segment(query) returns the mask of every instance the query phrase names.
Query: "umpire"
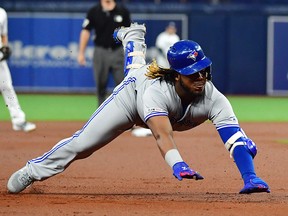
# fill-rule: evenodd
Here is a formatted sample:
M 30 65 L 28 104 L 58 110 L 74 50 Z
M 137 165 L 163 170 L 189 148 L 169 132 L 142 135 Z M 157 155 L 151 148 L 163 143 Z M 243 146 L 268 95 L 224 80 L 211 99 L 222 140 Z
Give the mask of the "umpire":
M 123 72 L 124 62 L 124 53 L 121 44 L 116 44 L 113 38 L 113 33 L 116 28 L 123 26 L 129 26 L 131 22 L 130 13 L 123 5 L 117 4 L 115 0 L 100 0 L 100 3 L 92 7 L 88 12 L 84 21 L 83 20 L 82 29 L 80 35 L 78 59 L 78 63 L 84 66 L 86 63 L 85 56 L 85 52 L 92 30 L 95 32 L 95 38 L 93 38 L 94 44 L 95 45 L 93 57 L 93 63 L 94 77 L 97 89 L 98 101 L 99 106 L 106 98 L 106 88 L 110 72 L 112 72 L 115 83 L 117 85 L 123 80 L 124 76 Z

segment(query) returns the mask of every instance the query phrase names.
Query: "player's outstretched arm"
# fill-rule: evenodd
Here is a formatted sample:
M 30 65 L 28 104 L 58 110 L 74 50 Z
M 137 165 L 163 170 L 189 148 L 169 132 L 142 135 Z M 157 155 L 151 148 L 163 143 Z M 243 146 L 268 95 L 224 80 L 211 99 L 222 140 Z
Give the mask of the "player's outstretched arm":
M 201 175 L 190 168 L 183 160 L 178 150 L 173 137 L 173 131 L 168 116 L 155 116 L 148 119 L 147 124 L 151 130 L 156 140 L 159 149 L 163 157 L 167 163 L 173 170 L 173 174 L 180 182 L 183 178 L 199 180 L 204 179 Z
M 230 153 L 231 158 L 233 158 L 236 165 L 241 175 L 244 182 L 244 187 L 240 190 L 239 194 L 246 194 L 264 192 L 271 193 L 268 184 L 263 180 L 257 176 L 254 167 L 253 159 L 257 153 L 257 148 L 255 143 L 249 138 L 245 134 L 243 130 L 239 127 L 225 127 L 218 130 L 219 133 L 225 145 L 225 147 Z

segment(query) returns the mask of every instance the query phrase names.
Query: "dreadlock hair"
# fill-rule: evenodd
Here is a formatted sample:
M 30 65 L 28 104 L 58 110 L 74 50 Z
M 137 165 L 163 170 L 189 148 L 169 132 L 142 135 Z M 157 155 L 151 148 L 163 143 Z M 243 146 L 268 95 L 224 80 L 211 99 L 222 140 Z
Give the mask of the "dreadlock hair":
M 152 62 L 147 69 L 147 73 L 145 75 L 149 78 L 153 79 L 161 77 L 159 78 L 169 81 L 174 81 L 176 76 L 177 72 L 169 68 L 163 68 L 158 65 L 155 59 L 153 59 Z

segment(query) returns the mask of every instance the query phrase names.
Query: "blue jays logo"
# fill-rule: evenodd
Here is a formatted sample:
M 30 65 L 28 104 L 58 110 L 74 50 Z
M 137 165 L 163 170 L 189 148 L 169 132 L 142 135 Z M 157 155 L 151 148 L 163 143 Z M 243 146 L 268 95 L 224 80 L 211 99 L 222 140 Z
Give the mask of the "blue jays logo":
M 195 50 L 194 50 L 186 57 L 189 58 L 190 58 L 194 60 L 195 62 L 198 55 L 198 52 Z

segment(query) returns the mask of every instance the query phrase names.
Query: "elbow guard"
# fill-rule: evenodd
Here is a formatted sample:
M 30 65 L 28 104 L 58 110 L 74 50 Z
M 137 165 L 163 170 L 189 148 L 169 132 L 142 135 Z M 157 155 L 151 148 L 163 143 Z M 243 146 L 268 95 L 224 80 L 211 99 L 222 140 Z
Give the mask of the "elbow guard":
M 241 145 L 245 146 L 245 147 L 250 154 L 253 158 L 255 157 L 257 153 L 257 149 L 256 145 L 251 139 L 247 138 L 245 134 L 240 131 L 238 131 L 232 135 L 226 142 L 225 144 L 225 148 L 230 152 L 230 156 L 231 158 L 233 157 L 233 153 L 236 146 Z
M 256 144 L 251 140 L 252 139 L 246 138 L 246 145 L 245 145 L 248 149 L 250 153 L 253 158 L 256 156 L 257 152 L 257 148 Z

